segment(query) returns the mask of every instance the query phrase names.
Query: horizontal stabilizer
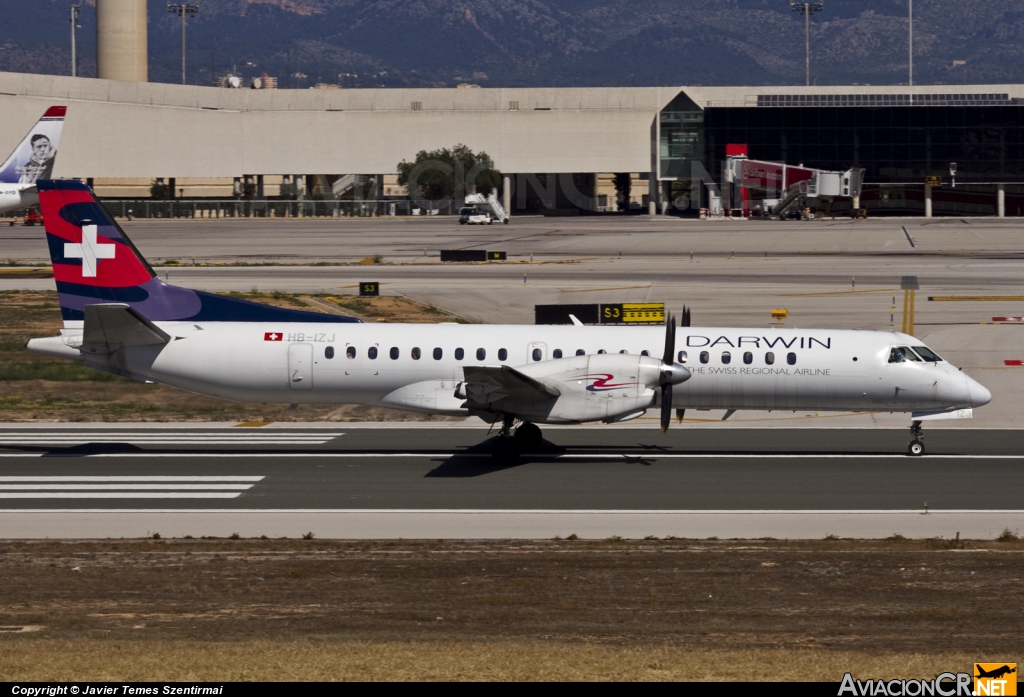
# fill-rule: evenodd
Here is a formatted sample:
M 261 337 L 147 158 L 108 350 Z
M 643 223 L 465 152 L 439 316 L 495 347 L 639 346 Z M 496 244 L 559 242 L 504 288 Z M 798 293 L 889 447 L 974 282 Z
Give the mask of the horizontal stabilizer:
M 514 402 L 536 402 L 557 398 L 560 394 L 543 383 L 508 366 L 468 366 L 463 369 L 465 381 L 465 391 L 470 405 L 485 405 L 508 399 Z
M 128 305 L 121 303 L 87 305 L 84 309 L 85 316 L 82 348 L 89 352 L 101 351 L 106 352 L 121 348 L 164 345 L 170 341 L 171 337 Z

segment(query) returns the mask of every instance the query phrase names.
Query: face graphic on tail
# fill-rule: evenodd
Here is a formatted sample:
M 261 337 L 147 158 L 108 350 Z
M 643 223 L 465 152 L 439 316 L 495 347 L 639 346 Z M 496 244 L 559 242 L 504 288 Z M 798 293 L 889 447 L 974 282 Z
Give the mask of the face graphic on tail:
M 54 106 L 49 108 L 0 168 L 0 183 L 31 185 L 39 179 L 47 179 L 51 176 L 59 143 L 66 110 L 65 106 Z
M 76 180 L 40 180 L 37 184 L 48 244 L 63 317 L 66 324 L 84 321 L 84 310 L 87 305 L 106 303 L 126 303 L 150 321 L 315 322 L 320 323 L 359 321 L 352 318 L 282 309 L 174 286 L 161 281 L 124 232 L 96 199 L 88 186 Z

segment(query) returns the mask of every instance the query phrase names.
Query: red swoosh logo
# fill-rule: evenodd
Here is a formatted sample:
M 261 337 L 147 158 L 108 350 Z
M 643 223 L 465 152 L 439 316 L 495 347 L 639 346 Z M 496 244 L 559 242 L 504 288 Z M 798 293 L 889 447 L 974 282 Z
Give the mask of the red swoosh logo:
M 583 376 L 583 379 L 596 379 L 593 383 L 585 388 L 589 391 L 605 391 L 635 385 L 638 383 L 618 383 L 610 384 L 609 381 L 614 379 L 614 375 L 610 374 L 599 374 L 597 375 L 589 375 Z

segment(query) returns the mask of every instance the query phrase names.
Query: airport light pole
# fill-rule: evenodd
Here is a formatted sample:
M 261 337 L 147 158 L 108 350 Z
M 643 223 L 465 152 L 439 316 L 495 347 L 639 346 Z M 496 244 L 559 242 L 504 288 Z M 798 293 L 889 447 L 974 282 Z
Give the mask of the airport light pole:
M 909 0 L 908 26 L 909 30 L 908 42 L 909 64 L 908 85 L 911 89 L 913 86 L 913 0 Z
M 197 14 L 199 10 L 199 3 L 191 3 L 177 4 L 167 3 L 167 9 L 171 14 L 175 14 L 181 16 L 182 58 L 182 84 L 186 85 L 186 17 L 194 18 Z
M 806 59 L 806 85 L 810 87 L 810 59 L 809 36 L 809 18 L 811 14 L 822 10 L 824 0 L 820 0 L 817 2 L 797 2 L 790 0 L 791 9 L 795 12 L 802 12 L 805 18 L 805 37 Z
M 80 6 L 73 3 L 70 7 L 71 39 L 71 67 L 72 77 L 77 77 L 77 60 L 76 37 L 76 29 L 80 28 L 77 24 L 79 14 Z

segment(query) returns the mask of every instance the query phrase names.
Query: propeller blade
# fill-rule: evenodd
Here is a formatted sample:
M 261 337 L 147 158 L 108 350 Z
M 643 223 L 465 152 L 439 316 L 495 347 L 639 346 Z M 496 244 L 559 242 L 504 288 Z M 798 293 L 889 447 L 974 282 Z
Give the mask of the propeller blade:
M 685 414 L 685 409 L 676 409 L 676 413 L 677 419 L 680 424 L 683 422 Z
M 662 385 L 661 390 L 661 415 L 660 423 L 663 434 L 667 432 L 670 424 L 672 407 L 672 383 L 667 383 Z
M 683 314 L 681 320 L 681 326 L 687 327 L 691 327 L 691 316 L 689 307 L 684 306 Z
M 675 337 L 676 329 L 675 317 L 670 313 L 666 319 L 666 339 L 663 357 L 663 364 L 670 366 L 674 364 Z

